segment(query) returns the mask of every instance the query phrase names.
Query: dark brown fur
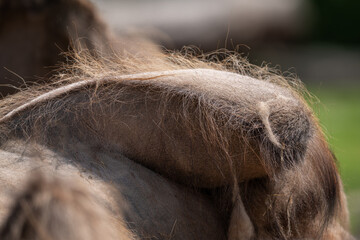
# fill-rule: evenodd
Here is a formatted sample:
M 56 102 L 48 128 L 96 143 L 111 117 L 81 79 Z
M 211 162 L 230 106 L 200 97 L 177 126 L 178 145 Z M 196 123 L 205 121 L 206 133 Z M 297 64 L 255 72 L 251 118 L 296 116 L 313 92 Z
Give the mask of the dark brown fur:
M 0 91 L 4 96 L 10 93 L 16 92 L 18 88 L 32 82 L 44 80 L 44 76 L 54 70 L 54 65 L 66 60 L 60 53 L 68 50 L 70 46 L 76 44 L 83 48 L 96 49 L 101 51 L 108 47 L 110 39 L 107 27 L 99 18 L 91 3 L 85 0 L 43 0 L 39 1 L 9 0 L 1 0 L 0 5 L 0 83 L 2 84 Z M 78 42 L 75 41 L 80 38 Z
M 0 0 L 0 7 L 0 92 L 3 96 L 17 92 L 19 87 L 25 87 L 35 82 L 41 83 L 45 81 L 54 73 L 55 66 L 67 61 L 66 56 L 61 53 L 70 49 L 70 47 L 75 48 L 81 51 L 84 49 L 91 50 L 93 55 L 106 55 L 111 53 L 122 54 L 126 52 L 135 52 L 139 53 L 139 48 L 147 49 L 148 53 L 140 53 L 142 54 L 149 54 L 154 52 L 155 46 L 150 46 L 147 41 L 129 37 L 115 38 L 107 25 L 103 22 L 94 6 L 87 0 Z

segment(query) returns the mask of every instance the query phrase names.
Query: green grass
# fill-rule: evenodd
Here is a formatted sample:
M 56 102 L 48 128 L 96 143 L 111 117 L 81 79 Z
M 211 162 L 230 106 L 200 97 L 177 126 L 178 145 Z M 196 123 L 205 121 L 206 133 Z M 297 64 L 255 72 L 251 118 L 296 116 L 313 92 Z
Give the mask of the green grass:
M 338 159 L 338 164 L 346 192 L 347 192 L 352 224 L 352 232 L 356 235 L 360 236 L 360 85 L 358 86 L 330 87 L 313 87 L 309 90 L 320 99 L 320 103 L 315 101 L 313 108 L 319 118 L 321 124 L 327 136 L 331 147 Z

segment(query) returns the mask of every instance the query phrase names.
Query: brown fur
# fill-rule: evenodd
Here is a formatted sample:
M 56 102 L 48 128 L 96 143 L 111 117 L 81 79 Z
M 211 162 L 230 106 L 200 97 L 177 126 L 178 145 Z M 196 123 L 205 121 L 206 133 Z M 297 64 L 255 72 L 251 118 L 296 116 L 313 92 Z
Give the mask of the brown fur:
M 232 187 L 232 211 L 224 210 L 230 229 L 230 237 L 238 224 L 245 224 L 254 229 L 245 238 L 266 239 L 323 239 L 331 234 L 334 239 L 343 239 L 347 220 L 346 204 L 333 156 L 329 150 L 316 120 L 298 93 L 292 90 L 284 79 L 263 69 L 252 66 L 233 55 L 217 64 L 176 56 L 148 59 L 132 57 L 117 59 L 93 59 L 87 55 L 74 58 L 77 64 L 70 69 L 71 75 L 64 73 L 54 84 L 23 92 L 5 100 L 0 105 L 3 143 L 13 138 L 26 138 L 43 144 L 67 156 L 70 138 L 91 146 L 100 146 L 108 150 L 120 151 L 132 159 L 174 180 L 198 188 Z M 254 78 L 226 72 L 229 66 L 241 73 Z M 215 199 L 222 198 L 220 194 L 216 194 Z M 234 235 L 241 239 L 241 232 Z
M 226 230 L 221 217 L 207 197 L 197 191 L 175 184 L 150 170 L 128 159 L 120 152 L 107 150 L 98 146 L 90 146 L 86 143 L 82 144 L 76 139 L 69 139 L 68 145 L 66 149 L 66 158 L 63 151 L 51 151 L 48 147 L 19 140 L 7 142 L 0 151 L 1 160 L 0 175 L 0 223 L 10 221 L 14 228 L 21 228 L 20 223 L 4 218 L 11 214 L 9 212 L 15 200 L 14 195 L 23 191 L 20 186 L 27 181 L 27 175 L 39 169 L 48 176 L 57 176 L 60 180 L 63 187 L 71 187 L 75 184 L 91 194 L 92 199 L 109 213 L 113 223 L 120 225 L 116 228 L 125 230 L 132 234 L 135 239 L 172 239 L 176 240 L 191 239 L 217 240 L 225 238 Z M 49 209 L 46 199 L 40 198 L 39 205 L 44 207 L 43 212 L 45 216 L 58 211 Z M 71 232 L 73 228 L 67 229 L 66 225 L 61 225 L 57 231 Z M 69 222 L 77 223 L 76 214 L 68 216 Z M 96 222 L 84 221 L 93 227 L 97 229 Z M 55 192 L 45 189 L 43 192 L 49 196 Z M 83 232 L 88 230 L 80 224 L 76 224 Z M 100 233 L 106 229 L 99 227 L 98 232 Z M 26 191 L 32 193 L 34 187 Z M 66 216 L 53 216 L 61 219 Z M 41 186 L 48 183 L 37 183 Z M 69 206 L 70 210 L 77 206 Z M 57 180 L 53 185 L 59 184 Z M 80 216 L 86 214 L 79 212 Z M 69 205 L 73 202 L 65 202 Z M 125 229 L 120 227 L 126 225 Z M 43 228 L 47 229 L 46 224 Z
M 106 55 L 110 53 L 124 54 L 127 52 L 140 53 L 139 48 L 147 50 L 148 54 L 153 54 L 157 48 L 151 45 L 145 40 L 141 40 L 135 37 L 116 38 L 107 25 L 103 22 L 98 13 L 90 1 L 86 0 L 1 0 L 0 4 L 0 93 L 4 96 L 18 91 L 18 88 L 25 87 L 36 82 L 41 83 L 46 80 L 52 75 L 55 68 L 54 66 L 67 61 L 66 57 L 60 53 L 67 50 L 71 47 L 79 50 L 86 49 L 91 50 L 93 55 Z
M 129 231 L 116 219 L 110 216 L 107 210 L 97 203 L 95 199 L 76 179 L 68 180 L 64 180 L 48 176 L 39 175 L 32 179 L 24 191 L 15 201 L 15 203 L 6 223 L 0 233 L 1 240 L 18 240 L 22 239 L 43 240 L 58 240 L 62 239 L 75 240 L 81 240 L 85 239 L 94 240 L 106 239 L 113 240 L 120 239 L 129 240 L 134 239 Z
M 65 58 L 59 54 L 68 49 L 74 40 L 81 38 L 77 43 L 82 48 L 96 49 L 100 51 L 106 50 L 111 39 L 107 27 L 99 18 L 91 3 L 85 0 L 61 0 L 57 1 L 49 0 L 34 1 L 16 0 L 2 0 L 0 3 L 0 52 L 2 53 L 0 57 L 0 82 L 2 85 L 0 90 L 3 95 L 16 92 L 18 88 L 26 84 L 37 81 L 54 70 L 54 66 L 61 61 L 65 61 Z

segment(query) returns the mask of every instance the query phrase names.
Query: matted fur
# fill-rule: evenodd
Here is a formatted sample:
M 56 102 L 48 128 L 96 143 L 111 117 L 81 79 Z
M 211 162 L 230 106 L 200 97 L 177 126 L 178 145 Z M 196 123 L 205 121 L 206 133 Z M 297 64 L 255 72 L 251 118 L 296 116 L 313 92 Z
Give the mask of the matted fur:
M 298 91 L 294 91 L 289 82 L 279 75 L 271 73 L 263 68 L 254 67 L 235 55 L 226 55 L 225 60 L 214 63 L 205 59 L 214 60 L 211 55 L 200 58 L 170 54 L 160 57 L 148 57 L 138 58 L 130 55 L 122 58 L 95 59 L 88 54 L 80 52 L 72 59 L 75 63 L 49 85 L 27 90 L 0 102 L 2 142 L 19 137 L 42 143 L 58 151 L 66 152 L 68 138 L 75 138 L 92 146 L 101 146 L 107 149 L 118 149 L 132 159 L 174 180 L 199 188 L 209 188 L 232 186 L 232 201 L 239 212 L 231 213 L 236 218 L 245 215 L 254 227 L 246 238 L 269 239 L 327 239 L 331 232 L 333 239 L 342 239 L 349 237 L 343 229 L 347 227 L 347 211 L 340 179 L 336 169 L 334 157 L 329 150 L 317 122 Z M 232 218 L 230 224 L 230 236 L 237 221 Z M 237 201 L 244 201 L 244 207 L 237 207 Z M 240 233 L 234 233 L 242 239 Z M 214 198 L 223 198 L 218 195 Z

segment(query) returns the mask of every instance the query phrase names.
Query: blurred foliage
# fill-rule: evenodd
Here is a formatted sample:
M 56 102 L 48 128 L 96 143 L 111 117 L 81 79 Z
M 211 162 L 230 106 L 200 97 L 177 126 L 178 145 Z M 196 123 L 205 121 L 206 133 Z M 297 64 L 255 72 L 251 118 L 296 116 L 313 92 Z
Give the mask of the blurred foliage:
M 315 22 L 311 38 L 316 41 L 327 42 L 345 45 L 360 45 L 360 32 L 359 28 L 360 20 L 360 0 L 312 0 L 314 11 Z
M 341 87 L 328 86 L 315 87 L 313 86 L 309 88 L 321 101 L 312 105 L 328 138 L 331 148 L 334 152 L 338 160 L 338 164 L 343 182 L 348 198 L 349 209 L 351 217 L 352 232 L 355 236 L 360 237 L 360 207 L 359 203 L 360 199 L 360 127 L 360 85 L 345 85 Z
M 348 191 L 360 189 L 360 125 L 360 86 L 354 85 L 356 86 L 333 87 L 329 86 L 318 88 L 319 89 L 310 88 L 313 93 L 319 98 L 320 103 L 314 105 L 313 107 L 328 138 L 331 147 L 337 157 L 345 188 Z

